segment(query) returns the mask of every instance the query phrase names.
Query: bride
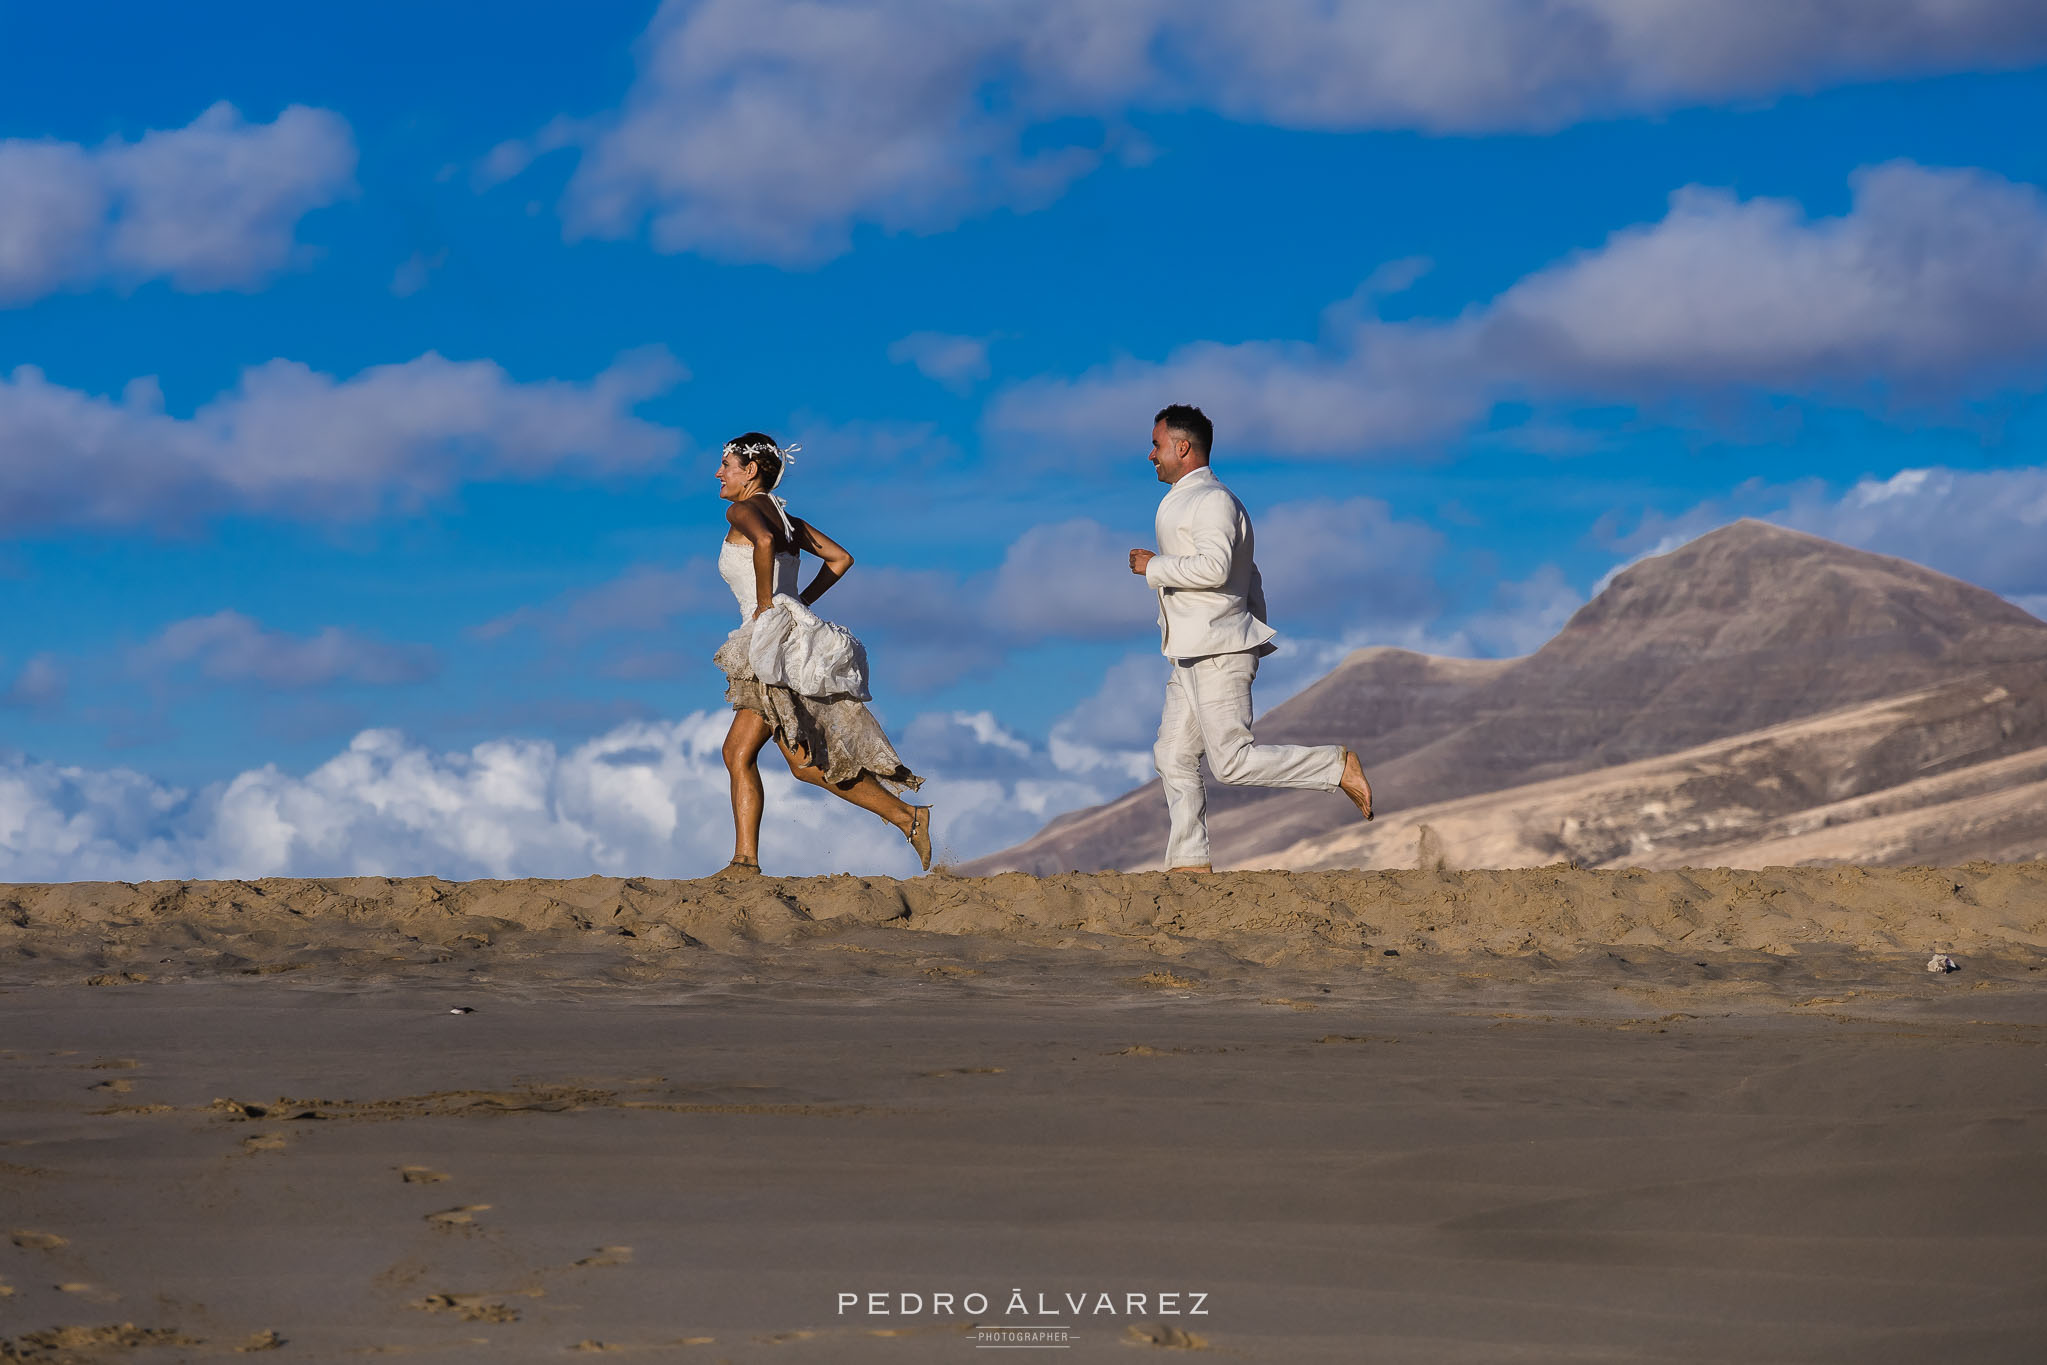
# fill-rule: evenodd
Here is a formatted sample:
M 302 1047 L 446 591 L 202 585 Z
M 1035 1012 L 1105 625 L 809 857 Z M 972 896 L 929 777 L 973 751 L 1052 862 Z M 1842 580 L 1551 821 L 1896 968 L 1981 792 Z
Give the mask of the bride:
M 763 433 L 749 432 L 725 444 L 717 475 L 731 530 L 722 543 L 718 570 L 739 603 L 742 623 L 715 653 L 714 662 L 726 673 L 734 718 L 722 751 L 730 779 L 735 829 L 735 856 L 719 876 L 759 875 L 758 842 L 764 799 L 757 755 L 773 737 L 794 776 L 875 814 L 905 834 L 925 871 L 931 866 L 930 807 L 908 805 L 895 793 L 920 787 L 922 780 L 905 766 L 865 704 L 870 698 L 865 650 L 851 634 L 808 610 L 855 562 L 849 553 L 810 524 L 788 514 L 785 500 L 774 495 L 789 454 Z M 798 592 L 799 554 L 805 550 L 823 562 L 809 586 Z

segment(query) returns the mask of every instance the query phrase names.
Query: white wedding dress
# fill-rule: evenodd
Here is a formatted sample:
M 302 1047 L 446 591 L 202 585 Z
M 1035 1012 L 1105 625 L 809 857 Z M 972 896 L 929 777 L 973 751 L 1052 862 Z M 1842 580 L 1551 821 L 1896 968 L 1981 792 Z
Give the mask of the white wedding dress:
M 902 761 L 865 704 L 871 698 L 866 650 L 850 632 L 817 616 L 798 597 L 799 554 L 787 551 L 774 557 L 771 607 L 756 618 L 757 593 L 753 544 L 727 539 L 721 546 L 717 567 L 739 606 L 741 623 L 718 649 L 713 659 L 728 678 L 727 698 L 735 708 L 760 713 L 788 746 L 805 754 L 833 785 L 842 785 L 869 773 L 894 790 L 915 789 L 922 781 Z M 780 499 L 770 498 L 792 540 L 796 534 Z
M 739 604 L 741 624 L 728 638 L 728 643 L 744 654 L 755 678 L 763 684 L 784 687 L 804 697 L 846 697 L 863 702 L 871 700 L 865 649 L 851 633 L 818 617 L 798 599 L 798 554 L 778 553 L 774 561 L 772 606 L 756 619 L 757 590 L 752 543 L 727 541 L 721 546 L 718 569 Z

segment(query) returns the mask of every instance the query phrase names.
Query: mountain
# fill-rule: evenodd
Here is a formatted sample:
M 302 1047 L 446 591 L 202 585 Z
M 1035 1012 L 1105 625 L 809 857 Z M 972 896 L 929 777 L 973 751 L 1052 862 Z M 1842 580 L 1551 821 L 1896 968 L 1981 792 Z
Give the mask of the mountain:
M 1368 824 L 1356 822 L 1283 848 L 1269 861 L 1296 870 L 1369 866 L 1513 867 L 1568 862 L 1585 867 L 1771 866 L 1817 862 L 1950 865 L 1977 860 L 2023 860 L 2047 854 L 2047 664 L 2008 665 L 1935 688 L 1868 703 L 1658 757 L 1406 810 Z
M 2037 690 L 2041 679 L 2023 666 L 2047 664 L 2047 625 L 1992 593 L 1910 563 L 1755 521 L 1740 521 L 1622 571 L 1535 654 L 1511 661 L 1446 660 L 1394 650 L 1363 650 L 1307 691 L 1262 718 L 1254 728 L 1265 742 L 1349 743 L 1365 762 L 1383 816 L 1667 756 L 1888 698 L 1920 693 L 2017 666 L 2004 685 Z M 1211 836 L 1218 866 L 1294 865 L 1294 858 L 1390 857 L 1390 848 L 1375 841 L 1316 843 L 1357 824 L 1341 796 L 1211 786 Z M 1025 843 L 964 866 L 963 873 L 1156 867 L 1165 841 L 1164 800 L 1153 783 L 1105 805 L 1063 816 Z M 2015 731 L 1973 760 L 1988 762 L 2028 747 Z

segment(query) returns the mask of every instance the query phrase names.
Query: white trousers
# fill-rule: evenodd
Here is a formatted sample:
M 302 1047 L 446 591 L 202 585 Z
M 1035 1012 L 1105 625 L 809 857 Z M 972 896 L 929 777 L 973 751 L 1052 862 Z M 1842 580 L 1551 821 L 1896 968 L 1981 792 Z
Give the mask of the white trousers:
M 1168 805 L 1170 828 L 1165 864 L 1167 868 L 1210 864 L 1205 792 L 1198 764 L 1204 753 L 1217 780 L 1227 784 L 1338 791 L 1345 751 L 1339 746 L 1258 745 L 1253 743 L 1251 690 L 1259 662 L 1254 654 L 1241 651 L 1188 660 L 1173 660 L 1154 757 Z

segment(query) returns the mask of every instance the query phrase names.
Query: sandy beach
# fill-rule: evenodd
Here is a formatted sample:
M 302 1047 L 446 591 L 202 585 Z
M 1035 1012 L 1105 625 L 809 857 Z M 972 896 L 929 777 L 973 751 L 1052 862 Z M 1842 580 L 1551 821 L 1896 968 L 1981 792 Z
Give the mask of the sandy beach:
M 1349 874 L 707 882 L 260 882 L 6 888 L 0 1030 L 0 1186 L 7 1206 L 0 1341 L 18 1359 L 548 1359 L 598 1352 L 708 1361 L 946 1361 L 997 1347 L 1120 1361 L 1156 1351 L 1253 1361 L 2032 1361 L 2047 1319 L 2046 867 L 1953 869 Z M 1962 969 L 1927 973 L 1935 948 Z

